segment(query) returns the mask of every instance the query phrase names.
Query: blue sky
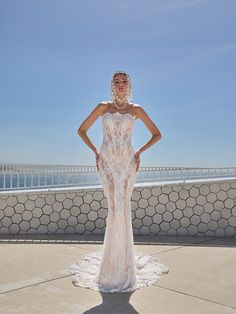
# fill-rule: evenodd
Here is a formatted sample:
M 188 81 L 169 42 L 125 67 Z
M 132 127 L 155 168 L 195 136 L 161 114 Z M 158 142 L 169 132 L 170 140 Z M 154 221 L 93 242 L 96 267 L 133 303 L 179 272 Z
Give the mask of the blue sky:
M 133 90 L 132 101 L 141 105 L 161 131 L 162 139 L 141 154 L 141 166 L 226 167 L 236 166 L 236 125 L 235 121 L 236 109 L 235 77 L 236 71 L 236 0 L 121 0 L 117 1 L 103 0 L 0 0 L 0 90 L 0 162 L 53 164 L 95 165 L 95 155 L 77 134 L 77 128 L 100 101 L 110 100 L 110 79 L 115 70 L 125 70 L 131 75 Z M 136 151 L 150 139 L 151 135 L 141 120 L 136 120 L 132 138 L 133 145 Z M 102 120 L 100 116 L 88 133 L 95 146 L 99 148 L 102 142 Z

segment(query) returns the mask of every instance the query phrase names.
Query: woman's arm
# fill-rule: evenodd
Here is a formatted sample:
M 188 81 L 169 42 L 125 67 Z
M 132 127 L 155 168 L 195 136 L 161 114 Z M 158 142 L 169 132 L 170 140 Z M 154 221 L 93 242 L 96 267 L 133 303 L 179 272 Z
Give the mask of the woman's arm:
M 79 135 L 88 146 L 93 150 L 95 154 L 97 153 L 97 149 L 96 148 L 92 143 L 87 135 L 87 131 L 93 124 L 96 120 L 103 112 L 105 108 L 106 104 L 104 103 L 99 103 L 95 108 L 89 115 L 82 123 L 78 129 L 77 132 Z
M 140 153 L 147 149 L 162 138 L 161 134 L 158 128 L 145 111 L 141 106 L 137 106 L 135 109 L 135 113 L 136 117 L 143 121 L 143 122 L 150 131 L 152 134 L 152 135 L 151 139 L 136 152 L 138 154 L 142 154 Z

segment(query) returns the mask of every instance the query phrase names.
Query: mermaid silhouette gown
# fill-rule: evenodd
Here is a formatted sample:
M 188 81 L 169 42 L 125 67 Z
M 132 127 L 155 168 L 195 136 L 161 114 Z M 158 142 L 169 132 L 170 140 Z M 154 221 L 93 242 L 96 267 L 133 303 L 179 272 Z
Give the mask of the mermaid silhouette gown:
M 147 254 L 135 252 L 133 237 L 131 213 L 131 196 L 134 186 L 136 171 L 135 151 L 131 143 L 131 136 L 136 117 L 128 113 L 123 114 L 119 112 L 113 113 L 106 112 L 103 116 L 102 122 L 103 128 L 103 142 L 100 148 L 100 156 L 98 161 L 99 173 L 103 186 L 105 196 L 108 202 L 108 214 L 106 224 L 106 229 L 102 249 L 101 251 L 94 251 L 84 256 L 84 258 L 71 265 L 68 269 L 70 273 L 75 274 L 74 278 L 72 282 L 76 286 L 107 292 L 126 292 L 150 285 L 159 280 L 162 273 L 168 273 L 169 269 L 158 261 L 160 260 Z

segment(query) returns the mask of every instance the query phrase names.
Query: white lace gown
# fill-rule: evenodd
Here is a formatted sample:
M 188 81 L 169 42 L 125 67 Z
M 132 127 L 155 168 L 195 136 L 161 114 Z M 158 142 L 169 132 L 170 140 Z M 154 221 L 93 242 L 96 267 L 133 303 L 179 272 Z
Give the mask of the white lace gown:
M 150 285 L 159 280 L 162 273 L 168 273 L 169 269 L 159 262 L 157 258 L 147 254 L 135 252 L 133 237 L 131 209 L 131 198 L 135 180 L 136 170 L 135 152 L 131 142 L 131 137 L 136 117 L 128 113 L 123 114 L 119 112 L 113 113 L 106 112 L 103 116 L 102 124 L 103 126 L 103 142 L 100 149 L 100 157 L 98 161 L 99 173 L 103 185 L 104 193 L 108 202 L 108 214 L 106 224 L 106 228 L 103 245 L 101 251 L 92 252 L 84 256 L 84 258 L 71 265 L 68 269 L 69 272 L 75 275 L 72 282 L 76 286 L 98 290 L 105 292 L 124 292 L 133 291 L 139 288 Z

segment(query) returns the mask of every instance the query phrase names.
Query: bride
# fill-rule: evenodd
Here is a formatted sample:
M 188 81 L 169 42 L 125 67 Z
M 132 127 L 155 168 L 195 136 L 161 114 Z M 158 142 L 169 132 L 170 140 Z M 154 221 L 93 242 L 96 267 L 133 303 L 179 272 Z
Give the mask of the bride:
M 79 128 L 78 133 L 84 141 L 95 154 L 96 161 L 96 165 L 104 190 L 104 194 L 108 202 L 108 212 L 106 224 L 106 228 L 102 250 L 89 253 L 69 267 L 68 271 L 74 275 L 73 285 L 98 290 L 105 292 L 128 292 L 145 286 L 149 286 L 159 280 L 162 273 L 168 273 L 169 269 L 165 265 L 161 264 L 157 258 L 147 254 L 135 252 L 133 236 L 131 213 L 131 198 L 135 180 L 136 173 L 140 165 L 140 154 L 161 139 L 161 133 L 155 124 L 141 106 L 136 104 L 130 103 L 131 93 L 131 81 L 129 75 L 123 71 L 118 71 L 113 74 L 111 84 L 112 100 L 99 103 L 83 122 Z M 131 141 L 131 137 L 134 125 L 137 118 L 142 121 L 152 134 L 151 138 L 148 142 L 135 152 Z M 87 135 L 87 131 L 100 116 L 102 117 L 103 135 L 103 141 L 99 150 L 94 146 Z

